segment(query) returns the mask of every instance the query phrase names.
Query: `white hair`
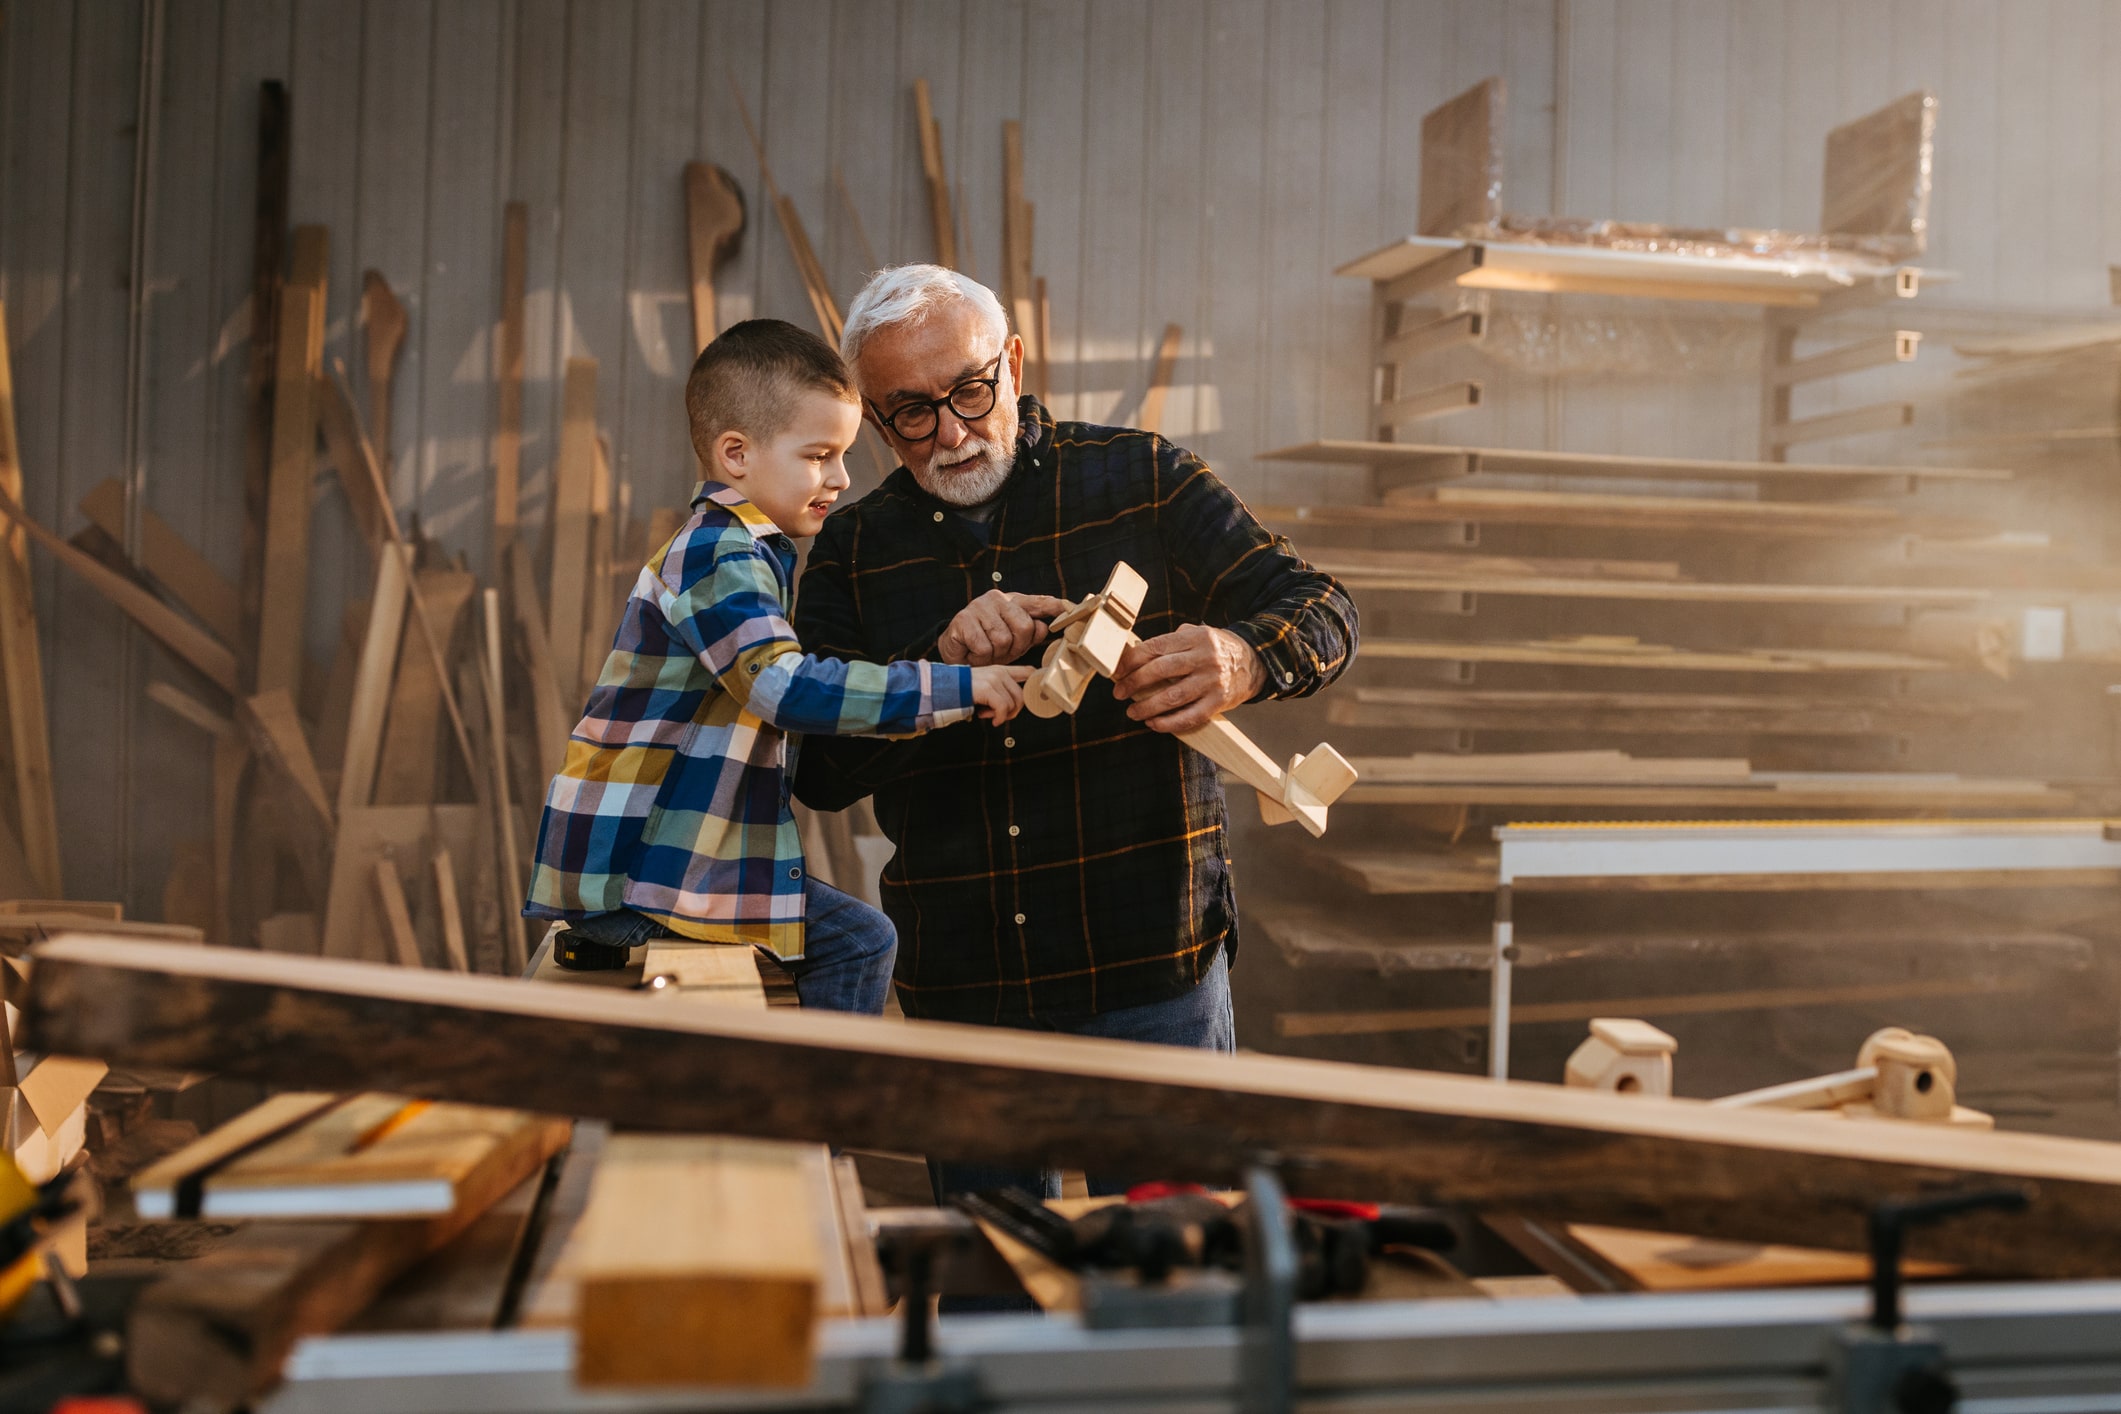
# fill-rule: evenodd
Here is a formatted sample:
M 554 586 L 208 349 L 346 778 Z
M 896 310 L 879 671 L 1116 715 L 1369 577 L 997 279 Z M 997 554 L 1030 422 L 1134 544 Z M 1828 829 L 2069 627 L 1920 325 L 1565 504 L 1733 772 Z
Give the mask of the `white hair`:
M 841 341 L 841 355 L 851 368 L 868 338 L 880 329 L 902 323 L 923 321 L 942 306 L 955 302 L 971 305 L 987 322 L 998 340 L 1007 340 L 1009 322 L 1000 301 L 989 288 L 956 271 L 934 264 L 908 264 L 883 269 L 874 274 L 849 306 Z

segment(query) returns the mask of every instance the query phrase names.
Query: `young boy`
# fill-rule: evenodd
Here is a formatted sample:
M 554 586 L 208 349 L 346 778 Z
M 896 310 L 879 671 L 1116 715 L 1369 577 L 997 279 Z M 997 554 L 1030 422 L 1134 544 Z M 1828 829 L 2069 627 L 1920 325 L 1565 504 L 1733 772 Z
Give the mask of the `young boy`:
M 953 666 L 938 662 L 853 663 L 805 656 L 790 626 L 796 536 L 815 535 L 848 480 L 843 461 L 860 427 L 860 400 L 840 356 L 818 337 L 776 319 L 740 322 L 713 341 L 694 364 L 685 392 L 692 440 L 707 477 L 694 492 L 691 518 L 644 568 L 623 611 L 615 643 L 547 795 L 525 915 L 568 921 L 559 951 L 583 966 L 623 966 L 627 949 L 658 935 L 754 944 L 771 951 L 794 976 L 802 1006 L 881 1013 L 896 951 L 895 929 L 881 912 L 808 876 L 788 794 L 802 733 L 912 735 L 977 715 L 998 724 L 1018 712 L 1029 668 Z

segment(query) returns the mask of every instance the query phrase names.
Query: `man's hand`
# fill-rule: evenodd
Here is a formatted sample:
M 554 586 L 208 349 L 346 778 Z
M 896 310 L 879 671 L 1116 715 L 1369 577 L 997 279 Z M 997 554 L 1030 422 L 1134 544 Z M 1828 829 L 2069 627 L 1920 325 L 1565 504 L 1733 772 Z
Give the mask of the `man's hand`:
M 1266 682 L 1266 669 L 1251 646 L 1229 630 L 1192 624 L 1129 647 L 1121 657 L 1113 687 L 1115 697 L 1132 702 L 1127 715 L 1157 731 L 1181 735 L 1205 725 L 1213 715 L 1251 699 Z
M 1047 621 L 1073 607 L 1068 601 L 1050 596 L 1011 593 L 996 589 L 981 595 L 953 618 L 938 640 L 937 655 L 944 663 L 983 666 L 1011 663 L 1048 637 Z

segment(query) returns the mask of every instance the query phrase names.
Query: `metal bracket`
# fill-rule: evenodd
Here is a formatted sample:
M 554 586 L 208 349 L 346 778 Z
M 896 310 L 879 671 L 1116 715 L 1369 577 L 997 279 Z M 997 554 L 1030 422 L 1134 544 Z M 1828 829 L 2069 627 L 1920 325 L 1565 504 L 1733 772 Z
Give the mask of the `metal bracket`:
M 1268 1159 L 1251 1168 L 1246 1183 L 1252 1230 L 1246 1248 L 1246 1280 L 1242 1377 L 1239 1405 L 1242 1414 L 1290 1414 L 1294 1407 L 1295 1343 L 1293 1326 L 1298 1276 L 1298 1257 L 1284 1190 Z

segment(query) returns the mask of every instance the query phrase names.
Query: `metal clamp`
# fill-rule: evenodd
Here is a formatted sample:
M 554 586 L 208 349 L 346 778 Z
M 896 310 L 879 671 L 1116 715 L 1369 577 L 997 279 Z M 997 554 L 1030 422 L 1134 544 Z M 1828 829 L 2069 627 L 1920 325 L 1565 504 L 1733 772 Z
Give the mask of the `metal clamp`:
M 1999 1188 L 1921 1201 L 1880 1203 L 1869 1218 L 1872 1308 L 1868 1322 L 1839 1331 L 1828 1361 L 1834 1406 L 1848 1414 L 1947 1414 L 1958 1405 L 1958 1388 L 1950 1373 L 1941 1341 L 1931 1328 L 1904 1324 L 1902 1304 L 1904 1235 L 1907 1228 L 1980 1209 L 2022 1213 L 2029 1203 L 2024 1192 Z
M 1270 1160 L 1265 1158 L 1248 1172 L 1246 1184 L 1252 1227 L 1245 1251 L 1244 1344 L 1239 1408 L 1245 1414 L 1289 1414 L 1294 1406 L 1295 1364 L 1294 1311 L 1300 1265 L 1284 1190 Z

